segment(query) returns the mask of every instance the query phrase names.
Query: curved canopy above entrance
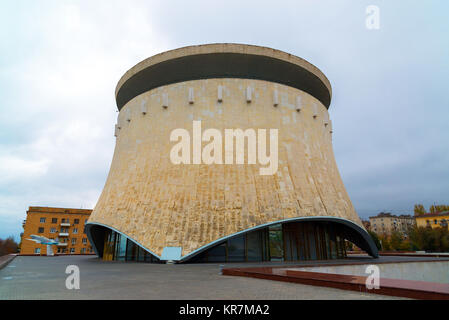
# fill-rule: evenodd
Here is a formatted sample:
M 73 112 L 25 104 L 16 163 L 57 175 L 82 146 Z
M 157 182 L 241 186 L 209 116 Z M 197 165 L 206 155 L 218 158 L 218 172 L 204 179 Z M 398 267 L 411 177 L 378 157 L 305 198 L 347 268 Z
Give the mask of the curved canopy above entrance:
M 268 237 L 270 237 L 270 228 L 276 226 L 282 226 L 282 245 L 284 249 L 288 249 L 295 242 L 304 242 L 309 246 L 304 257 L 311 259 L 317 259 L 320 257 L 323 259 L 331 259 L 330 254 L 323 251 L 329 249 L 326 244 L 318 244 L 322 241 L 329 243 L 327 237 L 332 235 L 338 248 L 338 238 L 350 241 L 374 258 L 378 258 L 378 250 L 373 240 L 366 230 L 354 223 L 346 219 L 336 217 L 324 216 L 321 217 L 301 217 L 282 220 L 272 222 L 254 227 L 234 234 L 217 240 L 205 246 L 204 246 L 181 258 L 181 261 L 187 261 L 230 240 L 259 231 L 264 230 L 268 231 Z M 290 257 L 296 257 L 300 260 L 300 250 L 298 245 L 298 255 L 290 254 Z M 295 234 L 302 234 L 302 238 L 291 239 Z M 307 228 L 302 228 L 300 224 L 308 224 Z M 264 235 L 259 236 L 263 242 Z M 284 257 L 289 255 L 284 251 Z M 266 256 L 264 260 L 270 260 Z M 245 249 L 247 252 L 248 248 L 246 245 Z M 325 239 L 318 239 L 323 236 Z M 310 246 L 313 241 L 314 245 Z M 315 255 L 312 251 L 316 251 Z
M 349 220 L 333 217 L 300 217 L 263 224 L 216 240 L 174 261 L 181 262 L 227 262 L 289 260 L 317 260 L 341 258 L 345 257 L 344 239 L 350 241 L 373 257 L 378 258 L 378 250 L 369 234 L 362 228 Z M 103 257 L 112 253 L 111 260 L 117 260 L 113 257 L 114 253 L 108 251 L 108 243 L 111 232 L 117 234 L 116 238 L 126 237 L 128 242 L 122 240 L 124 246 L 137 246 L 145 256 L 141 261 L 157 261 L 165 260 L 130 238 L 111 227 L 99 224 L 89 223 L 86 227 L 86 232 L 98 256 Z M 109 245 L 116 248 L 118 244 L 109 244 Z M 130 251 L 125 248 L 120 248 L 125 252 Z

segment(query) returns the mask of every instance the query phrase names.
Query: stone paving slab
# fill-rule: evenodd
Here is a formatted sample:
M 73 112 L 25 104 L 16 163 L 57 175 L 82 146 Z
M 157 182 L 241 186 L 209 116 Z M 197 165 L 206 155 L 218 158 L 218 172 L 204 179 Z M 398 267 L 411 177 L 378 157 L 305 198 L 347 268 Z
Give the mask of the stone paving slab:
M 371 294 L 345 291 L 339 289 L 327 288 L 291 283 L 277 282 L 266 280 L 219 275 L 220 264 L 181 264 L 169 265 L 111 261 L 107 262 L 91 256 L 70 256 L 44 257 L 18 256 L 14 261 L 0 272 L 0 299 L 144 299 L 167 299 L 171 300 L 186 299 L 191 299 L 268 300 L 284 299 L 289 300 L 312 299 L 334 300 L 357 299 L 396 299 L 391 297 Z M 68 265 L 77 265 L 80 270 L 80 290 L 68 290 L 65 285 L 67 275 L 65 271 Z

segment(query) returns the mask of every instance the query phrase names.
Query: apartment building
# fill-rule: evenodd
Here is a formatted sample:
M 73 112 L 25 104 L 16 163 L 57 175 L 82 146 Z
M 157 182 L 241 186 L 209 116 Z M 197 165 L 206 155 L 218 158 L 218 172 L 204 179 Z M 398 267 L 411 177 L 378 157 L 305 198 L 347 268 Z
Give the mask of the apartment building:
M 26 255 L 46 255 L 46 245 L 39 244 L 29 240 L 31 235 L 36 235 L 45 237 L 60 242 L 53 247 L 53 252 L 57 254 L 94 254 L 93 249 L 84 231 L 84 226 L 93 210 L 86 209 L 58 208 L 52 207 L 29 207 L 26 220 L 24 220 L 23 225 L 24 230 L 21 236 L 21 254 Z
M 442 211 L 444 212 L 430 213 L 426 213 L 421 215 L 415 216 L 416 222 L 418 227 L 428 227 L 437 228 L 439 227 L 448 229 L 449 219 L 449 211 Z
M 401 215 L 397 216 L 390 213 L 385 213 L 381 212 L 376 216 L 369 217 L 371 230 L 378 234 L 390 235 L 392 232 L 397 231 L 405 235 L 407 235 L 409 229 L 415 224 L 415 220 L 413 216 L 409 215 Z

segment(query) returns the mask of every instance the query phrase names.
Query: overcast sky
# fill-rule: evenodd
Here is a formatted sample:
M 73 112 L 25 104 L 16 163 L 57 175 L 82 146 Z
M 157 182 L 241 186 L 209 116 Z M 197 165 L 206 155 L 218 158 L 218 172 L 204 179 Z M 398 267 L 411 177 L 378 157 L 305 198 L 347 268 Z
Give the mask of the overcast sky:
M 88 1 L 0 0 L 0 239 L 12 234 L 18 239 L 28 206 L 55 206 L 79 208 L 93 208 L 105 183 L 113 153 L 115 141 L 113 129 L 117 115 L 114 94 L 115 87 L 122 74 L 138 62 L 154 54 L 188 45 L 222 42 L 246 43 L 276 48 L 304 58 L 322 70 L 331 82 L 333 89 L 333 99 L 329 110 L 334 127 L 333 142 L 338 167 L 355 208 L 363 219 L 384 210 L 399 214 L 412 214 L 414 203 L 422 203 L 427 207 L 434 203 L 449 203 L 449 21 L 447 17 L 449 1 L 399 1 L 330 0 L 326 1 L 229 1 Z M 365 25 L 367 5 L 377 5 L 380 9 L 380 30 L 368 30 Z

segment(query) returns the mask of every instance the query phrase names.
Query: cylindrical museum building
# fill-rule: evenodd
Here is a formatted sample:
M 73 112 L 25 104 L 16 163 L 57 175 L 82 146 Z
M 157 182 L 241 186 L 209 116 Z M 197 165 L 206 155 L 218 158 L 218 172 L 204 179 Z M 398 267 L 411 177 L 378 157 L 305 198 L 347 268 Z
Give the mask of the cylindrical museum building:
M 328 111 L 332 95 L 330 82 L 319 69 L 299 57 L 271 48 L 238 44 L 209 44 L 181 48 L 156 55 L 140 62 L 125 73 L 118 83 L 115 94 L 119 112 L 115 127 L 116 145 L 109 173 L 103 190 L 86 226 L 86 232 L 98 256 L 106 260 L 158 262 L 225 262 L 319 260 L 345 258 L 347 240 L 374 257 L 378 256 L 377 248 L 362 224 L 350 200 L 338 171 L 332 148 L 332 123 Z

